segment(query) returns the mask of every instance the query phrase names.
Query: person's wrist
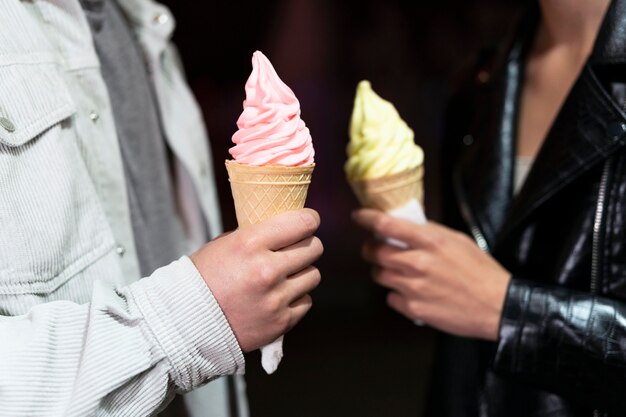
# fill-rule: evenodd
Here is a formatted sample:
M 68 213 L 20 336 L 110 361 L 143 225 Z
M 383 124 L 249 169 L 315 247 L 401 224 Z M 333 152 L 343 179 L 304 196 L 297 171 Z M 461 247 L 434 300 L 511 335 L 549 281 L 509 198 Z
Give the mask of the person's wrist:
M 508 288 L 511 280 L 511 274 L 504 270 L 503 273 L 494 280 L 495 284 L 491 293 L 487 317 L 485 318 L 482 338 L 483 338 L 489 341 L 497 341 L 499 337 L 500 322 Z

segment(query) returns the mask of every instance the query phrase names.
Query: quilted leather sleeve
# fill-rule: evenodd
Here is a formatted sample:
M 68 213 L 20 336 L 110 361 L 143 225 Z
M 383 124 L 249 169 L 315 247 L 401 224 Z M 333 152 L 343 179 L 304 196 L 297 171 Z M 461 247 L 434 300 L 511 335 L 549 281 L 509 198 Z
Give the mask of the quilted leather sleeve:
M 494 367 L 497 372 L 530 382 L 550 391 L 582 401 L 595 408 L 619 414 L 623 413 L 623 401 L 626 394 L 626 303 L 581 292 L 571 291 L 563 288 L 540 286 L 534 283 L 514 278 L 511 283 L 504 306 Z

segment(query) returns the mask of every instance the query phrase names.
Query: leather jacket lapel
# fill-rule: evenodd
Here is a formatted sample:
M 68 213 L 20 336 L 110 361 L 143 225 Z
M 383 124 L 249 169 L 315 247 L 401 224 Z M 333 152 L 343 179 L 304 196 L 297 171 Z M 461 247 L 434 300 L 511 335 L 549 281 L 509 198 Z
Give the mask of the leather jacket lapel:
M 601 85 L 591 67 L 587 65 L 566 100 L 538 155 L 522 189 L 513 203 L 508 214 L 505 228 L 498 237 L 498 242 L 502 240 L 533 211 L 567 185 L 605 159 L 611 154 L 623 146 L 626 132 L 626 119 L 623 113 Z

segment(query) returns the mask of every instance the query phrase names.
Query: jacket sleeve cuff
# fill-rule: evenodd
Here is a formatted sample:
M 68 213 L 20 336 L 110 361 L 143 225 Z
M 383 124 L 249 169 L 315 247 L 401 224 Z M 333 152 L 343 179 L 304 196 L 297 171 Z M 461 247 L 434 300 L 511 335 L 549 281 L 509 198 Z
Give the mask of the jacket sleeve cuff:
M 509 287 L 503 309 L 494 365 L 496 371 L 533 378 L 540 375 L 548 381 L 561 372 L 560 365 L 569 354 L 563 351 L 563 347 L 572 341 L 586 339 L 590 321 L 591 310 L 587 299 L 591 296 L 584 294 L 579 294 L 560 288 L 549 287 L 514 277 Z M 574 363 L 581 358 L 575 356 L 571 358 Z M 585 350 L 581 347 L 575 350 Z
M 231 374 L 243 374 L 245 370 L 245 361 L 237 340 L 216 300 L 196 268 L 188 257 L 183 257 L 169 265 L 157 270 L 149 277 L 132 284 L 129 291 L 145 319 L 147 326 L 171 364 L 170 376 L 177 387 L 183 391 L 189 391 L 216 377 Z
M 557 286 L 547 286 L 540 283 L 513 278 L 503 309 L 499 339 L 493 365 L 496 372 L 506 376 L 513 376 L 516 381 L 525 381 L 545 390 L 568 397 L 575 398 L 578 402 L 619 415 L 623 411 L 624 397 L 624 370 L 626 363 L 624 352 L 626 306 L 619 301 Z

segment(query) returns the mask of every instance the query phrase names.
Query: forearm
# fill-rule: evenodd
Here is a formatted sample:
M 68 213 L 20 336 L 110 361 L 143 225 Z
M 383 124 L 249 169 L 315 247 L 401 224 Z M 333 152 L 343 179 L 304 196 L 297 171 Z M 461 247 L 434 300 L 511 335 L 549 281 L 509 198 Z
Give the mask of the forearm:
M 150 277 L 118 290 L 101 283 L 95 283 L 91 303 L 80 305 L 65 301 L 50 303 L 35 307 L 26 315 L 15 317 L 0 317 L 0 415 L 23 416 L 71 416 L 98 415 L 98 409 L 105 408 L 116 417 L 152 415 L 174 390 L 188 391 L 213 378 L 225 374 L 243 372 L 243 358 L 236 341 L 217 303 L 189 259 L 183 258 L 169 266 L 159 269 Z
M 626 365 L 626 304 L 618 301 L 556 287 L 546 287 L 514 278 L 508 292 L 503 312 L 495 364 L 496 371 L 529 381 L 551 391 L 574 397 L 593 406 L 599 404 L 608 411 L 619 409 L 623 402 L 623 393 L 626 388 L 623 369 Z

